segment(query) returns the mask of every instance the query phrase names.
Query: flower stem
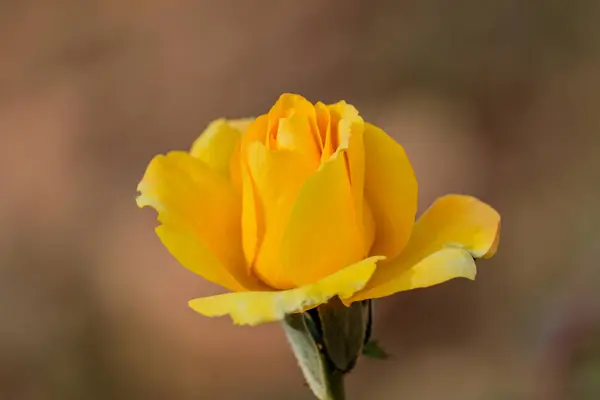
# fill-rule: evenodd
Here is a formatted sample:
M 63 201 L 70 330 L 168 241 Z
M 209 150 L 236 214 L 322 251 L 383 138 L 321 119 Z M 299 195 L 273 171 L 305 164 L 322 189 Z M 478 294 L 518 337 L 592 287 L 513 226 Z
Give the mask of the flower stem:
M 335 370 L 328 375 L 329 386 L 328 384 L 329 391 L 328 396 L 329 396 L 327 400 L 345 400 L 344 375 L 340 370 Z

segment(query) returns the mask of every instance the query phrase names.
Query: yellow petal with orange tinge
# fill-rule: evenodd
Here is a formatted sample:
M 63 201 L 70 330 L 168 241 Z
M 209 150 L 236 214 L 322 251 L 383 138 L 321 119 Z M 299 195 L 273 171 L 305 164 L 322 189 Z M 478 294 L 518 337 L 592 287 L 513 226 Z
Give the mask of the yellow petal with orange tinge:
M 285 150 L 296 153 L 303 157 L 312 169 L 317 169 L 320 163 L 320 150 L 319 145 L 316 141 L 315 135 L 311 131 L 310 123 L 307 118 L 297 115 L 293 115 L 288 118 L 282 118 L 279 122 L 279 128 L 277 134 L 277 144 L 279 150 Z
M 282 242 L 287 225 L 299 192 L 304 183 L 313 171 L 312 166 L 298 153 L 285 150 L 268 150 L 265 145 L 259 142 L 249 143 L 246 150 L 249 178 L 253 183 L 253 197 L 257 208 L 256 215 L 260 223 L 264 223 L 264 232 L 258 229 L 259 236 L 256 244 L 258 248 L 252 265 L 256 274 L 265 282 L 276 289 L 288 289 L 296 286 L 290 279 L 290 275 L 281 260 L 281 254 Z M 254 221 L 244 220 L 244 235 L 253 233 L 246 231 L 246 222 L 251 225 Z M 252 250 L 249 246 L 245 251 L 248 256 Z
M 452 253 L 446 250 L 461 250 L 463 255 L 468 254 L 470 258 L 490 257 L 497 247 L 500 223 L 500 216 L 492 207 L 471 196 L 459 195 L 447 195 L 436 200 L 417 222 L 408 243 L 398 258 L 387 263 L 382 263 L 365 289 L 351 300 L 355 301 L 361 299 L 382 297 L 407 288 L 402 277 L 427 260 L 427 268 L 420 266 L 420 279 L 430 273 L 431 282 L 440 282 L 451 278 L 452 272 L 459 276 L 468 276 L 467 262 L 456 263 L 460 258 L 456 252 Z M 444 280 L 440 276 L 440 270 L 443 276 Z
M 232 157 L 238 148 L 242 134 L 253 119 L 246 119 L 230 120 L 220 119 L 210 123 L 203 133 L 198 137 L 191 147 L 190 154 L 206 163 L 212 169 L 229 178 L 231 161 Z
M 348 177 L 345 160 L 342 152 L 338 152 L 315 173 L 310 176 L 300 190 L 287 225 L 281 249 L 281 269 L 287 279 L 297 285 L 305 285 L 316 281 L 366 257 L 363 234 L 357 221 L 350 183 Z
M 242 202 L 242 214 L 241 218 L 242 234 L 242 246 L 248 268 L 254 263 L 259 245 L 264 235 L 264 211 L 259 201 L 255 182 L 251 175 L 247 155 L 249 147 L 256 142 L 263 143 L 266 137 L 266 131 L 268 120 L 266 114 L 259 117 L 248 126 L 246 132 L 243 136 L 240 146 L 238 169 L 239 168 Z M 232 172 L 236 166 L 232 165 Z
M 389 280 L 382 284 L 373 288 L 366 288 L 345 301 L 345 305 L 349 305 L 353 302 L 362 300 L 387 296 L 402 291 L 428 287 L 442 283 L 455 278 L 461 278 L 475 279 L 476 273 L 476 267 L 474 259 L 468 251 L 457 248 L 445 248 L 434 253 L 426 257 L 410 268 L 404 270 Z M 393 268 L 394 264 L 393 260 L 391 263 L 384 267 Z
M 384 254 L 389 260 L 398 256 L 408 241 L 414 223 L 417 207 L 417 199 L 418 185 L 411 164 L 403 148 L 382 130 L 366 122 L 364 134 L 365 158 L 365 197 L 371 208 L 376 228 L 375 240 L 370 254 Z
M 334 296 L 339 296 L 342 300 L 350 298 L 357 291 L 364 287 L 376 269 L 376 264 L 383 257 L 372 257 L 349 266 L 317 282 L 294 289 L 282 291 L 233 293 L 191 300 L 189 304 L 192 309 L 206 316 L 212 317 L 225 315 L 229 314 L 235 323 L 241 325 L 255 325 L 266 322 L 281 320 L 286 314 L 298 312 L 317 306 L 326 302 Z
M 334 143 L 332 136 L 331 117 L 329 107 L 320 101 L 315 104 L 315 108 L 317 119 L 317 124 L 320 141 L 322 144 L 321 162 L 327 161 L 335 151 L 338 145 L 337 141 Z
M 228 179 L 212 169 L 205 163 L 185 152 L 172 152 L 165 155 L 156 156 L 150 163 L 142 180 L 138 186 L 139 196 L 137 200 L 138 207 L 151 206 L 158 212 L 158 220 L 164 225 L 156 229 L 157 233 L 167 248 L 184 266 L 211 281 L 232 290 L 259 290 L 265 287 L 250 278 L 246 270 L 241 244 L 241 234 L 240 219 L 241 210 L 240 201 Z
M 375 234 L 376 228 L 371 208 L 368 202 L 364 201 L 363 204 L 363 218 L 364 236 L 363 234 L 366 249 L 371 249 L 375 239 Z
M 333 121 L 338 121 L 336 129 L 340 149 L 346 149 L 344 156 L 346 159 L 347 166 L 350 179 L 357 220 L 364 234 L 364 248 L 367 253 L 372 245 L 371 235 L 368 230 L 373 223 L 372 218 L 372 213 L 368 212 L 365 216 L 364 203 L 365 160 L 364 129 L 364 122 L 355 107 L 343 101 L 328 106 Z
M 274 150 L 276 149 L 299 150 L 302 152 L 307 152 L 308 148 L 315 146 L 320 149 L 322 145 L 318 132 L 315 108 L 310 102 L 300 95 L 287 93 L 281 96 L 267 114 L 268 120 L 267 130 L 268 134 L 267 148 Z M 284 133 L 283 137 L 280 138 L 282 120 L 292 120 L 296 127 L 294 128 L 300 128 L 300 120 L 305 122 L 300 129 L 296 129 L 295 137 Z
M 249 168 L 243 160 L 240 171 L 241 175 L 242 213 L 241 219 L 242 233 L 242 246 L 248 271 L 250 271 L 250 266 L 254 263 L 260 242 L 264 234 L 264 217 L 257 198 L 256 189 L 254 182 L 249 172 Z

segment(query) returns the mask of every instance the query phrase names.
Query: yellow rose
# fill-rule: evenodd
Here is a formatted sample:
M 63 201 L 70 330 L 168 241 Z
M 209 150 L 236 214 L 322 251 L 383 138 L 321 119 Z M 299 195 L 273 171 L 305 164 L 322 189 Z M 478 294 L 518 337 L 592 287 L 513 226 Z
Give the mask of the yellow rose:
M 402 147 L 380 129 L 363 121 L 356 109 L 343 101 L 332 105 L 312 104 L 299 95 L 283 94 L 268 113 L 255 119 L 213 121 L 188 152 L 178 151 L 156 156 L 151 162 L 139 186 L 138 205 L 156 208 L 161 225 L 155 229 L 161 241 L 183 266 L 234 293 L 191 300 L 189 304 L 195 311 L 208 316 L 230 315 L 235 323 L 251 325 L 281 319 L 287 314 L 303 311 L 321 305 L 336 295 L 347 305 L 360 300 L 378 298 L 401 291 L 430 286 L 458 277 L 474 279 L 476 272 L 474 258 L 493 256 L 498 244 L 500 216 L 493 208 L 472 197 L 461 195 L 450 195 L 437 199 L 415 224 L 417 205 L 417 183 L 410 163 Z

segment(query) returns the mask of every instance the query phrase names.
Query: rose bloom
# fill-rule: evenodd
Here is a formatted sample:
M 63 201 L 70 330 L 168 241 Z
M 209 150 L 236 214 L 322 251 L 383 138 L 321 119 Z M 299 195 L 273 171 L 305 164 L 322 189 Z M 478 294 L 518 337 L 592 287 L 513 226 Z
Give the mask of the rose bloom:
M 299 95 L 283 94 L 267 114 L 244 120 L 218 120 L 210 124 L 188 151 L 176 151 L 154 157 L 138 187 L 140 194 L 136 201 L 140 207 L 152 206 L 158 213 L 157 235 L 174 257 L 186 268 L 233 292 L 189 301 L 190 306 L 199 313 L 209 316 L 230 315 L 236 324 L 255 324 L 282 319 L 287 314 L 300 312 L 319 306 L 337 295 L 344 304 L 391 295 L 397 292 L 434 285 L 459 277 L 474 279 L 476 273 L 475 258 L 492 257 L 498 245 L 500 216 L 494 209 L 475 198 L 463 195 L 448 195 L 440 198 L 415 222 L 417 207 L 417 182 L 411 165 L 402 147 L 379 128 L 363 121 L 356 109 L 343 101 L 335 104 L 311 103 Z

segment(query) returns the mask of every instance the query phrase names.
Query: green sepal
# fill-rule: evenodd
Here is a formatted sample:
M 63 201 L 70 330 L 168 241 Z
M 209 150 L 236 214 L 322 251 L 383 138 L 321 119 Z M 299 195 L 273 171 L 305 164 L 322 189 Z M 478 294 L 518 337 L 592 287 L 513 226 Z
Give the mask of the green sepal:
M 307 383 L 315 396 L 320 400 L 344 400 L 343 381 L 343 374 L 339 374 L 327 359 L 323 351 L 322 345 L 317 343 L 313 337 L 307 325 L 306 319 L 303 314 L 290 314 L 285 317 L 283 321 L 283 327 L 289 342 Z
M 389 354 L 379 345 L 378 341 L 374 340 L 369 340 L 365 345 L 362 350 L 362 354 L 367 357 L 380 360 L 384 360 L 389 358 Z
M 368 340 L 367 336 L 370 331 L 371 314 L 370 301 L 366 301 L 354 303 L 349 307 L 344 306 L 338 298 L 334 298 L 327 303 L 303 313 L 287 315 L 283 321 L 283 326 L 294 353 L 308 385 L 319 400 L 341 400 L 345 399 L 343 377 L 355 367 L 358 358 L 362 353 L 364 344 Z
M 370 311 L 367 302 L 358 302 L 354 303 L 349 307 L 344 306 L 338 298 L 335 298 L 317 308 L 321 326 L 321 335 L 325 351 L 329 359 L 337 369 L 345 373 L 349 372 L 355 367 L 357 360 L 361 353 L 366 337 Z

